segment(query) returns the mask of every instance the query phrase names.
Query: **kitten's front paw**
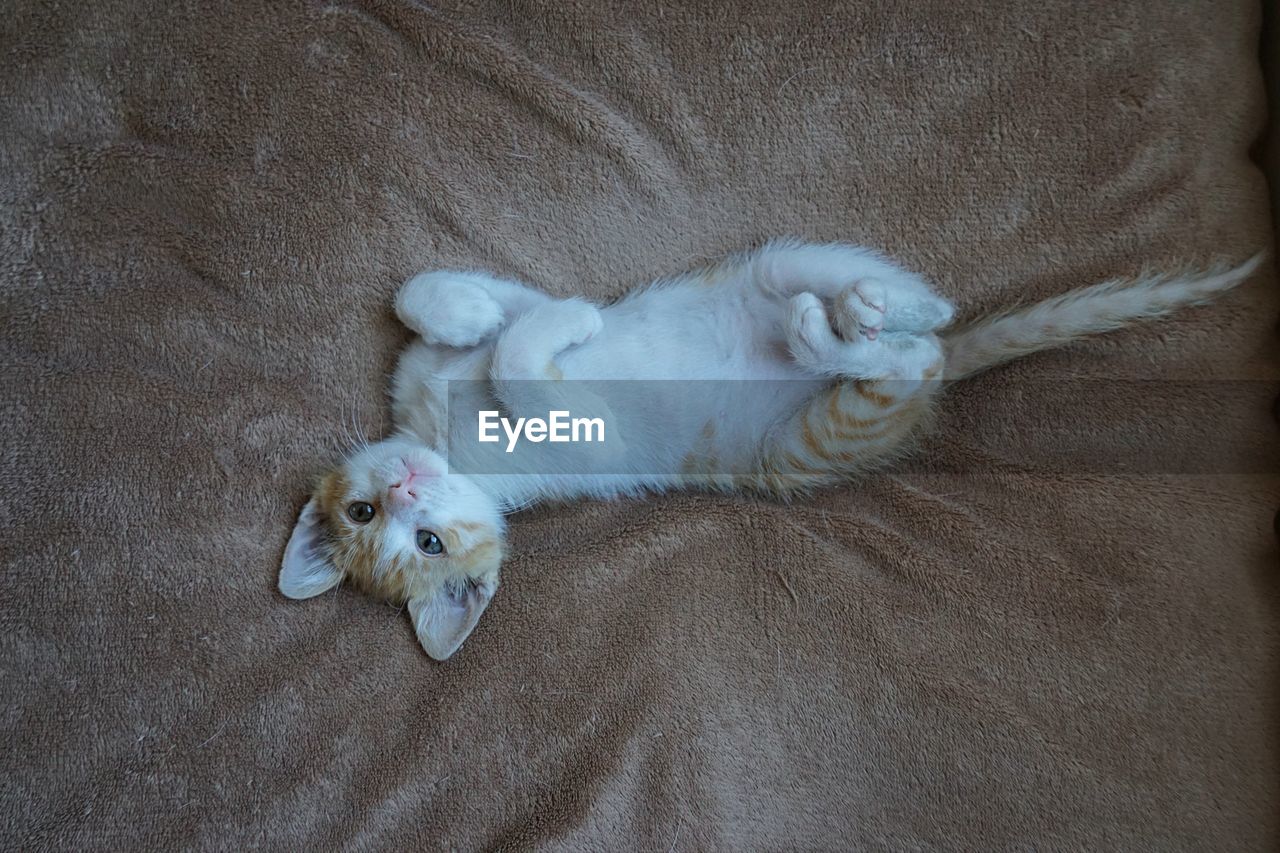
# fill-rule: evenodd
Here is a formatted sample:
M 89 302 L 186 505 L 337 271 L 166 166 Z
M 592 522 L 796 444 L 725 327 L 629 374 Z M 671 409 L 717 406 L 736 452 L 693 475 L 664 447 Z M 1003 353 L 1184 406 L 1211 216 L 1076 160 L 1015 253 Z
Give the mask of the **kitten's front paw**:
M 475 346 L 498 330 L 505 321 L 502 308 L 477 281 L 472 280 L 466 273 L 440 272 L 420 273 L 408 281 L 399 291 L 395 305 L 396 314 L 405 325 L 419 334 L 426 342 L 461 348 Z
M 570 299 L 555 304 L 555 327 L 560 337 L 561 349 L 584 344 L 593 338 L 603 327 L 603 318 L 599 309 L 590 303 L 575 299 Z

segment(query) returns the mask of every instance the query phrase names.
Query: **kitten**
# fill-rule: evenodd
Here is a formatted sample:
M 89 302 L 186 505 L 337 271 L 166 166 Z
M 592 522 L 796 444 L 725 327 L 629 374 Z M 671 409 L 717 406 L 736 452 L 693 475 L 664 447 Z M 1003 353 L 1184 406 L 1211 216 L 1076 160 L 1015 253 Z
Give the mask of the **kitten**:
M 709 269 L 655 284 L 603 309 L 579 299 L 556 299 L 520 284 L 476 272 L 424 272 L 405 283 L 395 301 L 398 317 L 421 336 L 405 350 L 392 381 L 396 435 L 365 448 L 325 474 L 302 512 L 285 551 L 278 586 L 291 599 L 309 598 L 347 581 L 368 593 L 408 605 L 419 641 L 431 658 L 445 660 L 462 645 L 498 588 L 507 513 L 540 501 L 646 493 L 681 487 L 745 489 L 783 497 L 847 478 L 893 459 L 923 423 L 941 386 L 1026 354 L 1207 300 L 1246 279 L 1261 262 L 1261 255 L 1231 271 L 1098 284 L 941 335 L 955 311 L 921 279 L 872 251 L 850 246 L 777 242 Z M 476 405 L 519 416 L 542 417 L 556 409 L 595 414 L 613 431 L 597 447 L 577 446 L 581 468 L 564 465 L 563 449 L 544 444 L 505 458 L 503 445 L 477 443 Z

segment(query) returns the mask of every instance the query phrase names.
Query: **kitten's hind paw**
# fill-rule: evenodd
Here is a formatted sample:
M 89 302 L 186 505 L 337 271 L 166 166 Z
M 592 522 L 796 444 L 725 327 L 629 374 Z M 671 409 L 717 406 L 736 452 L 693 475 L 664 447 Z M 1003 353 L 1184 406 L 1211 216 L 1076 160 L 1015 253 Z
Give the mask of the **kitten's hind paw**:
M 882 378 L 903 381 L 916 382 L 934 379 L 941 375 L 944 359 L 944 353 L 940 340 L 933 334 L 918 335 L 902 332 L 886 332 L 882 337 L 886 353 L 885 365 L 886 369 Z
M 839 334 L 846 341 L 855 341 L 859 334 L 869 340 L 875 340 L 884 328 L 886 309 L 886 287 L 877 279 L 863 279 L 842 292 L 837 299 L 834 308 L 834 323 Z
M 908 278 L 897 280 L 891 278 L 884 280 L 865 280 L 857 282 L 842 294 L 837 307 L 837 319 L 840 314 L 839 306 L 843 303 L 855 308 L 860 295 L 864 302 L 867 294 L 872 292 L 883 315 L 883 330 L 895 332 L 927 333 L 947 325 L 954 317 L 954 307 L 946 300 L 936 294 L 923 282 Z
M 789 300 L 786 334 L 786 338 L 793 354 L 797 357 L 810 352 L 825 350 L 832 333 L 826 309 L 819 298 L 813 294 L 808 292 L 795 295 Z
M 847 342 L 837 336 L 825 305 L 815 294 L 805 292 L 793 296 L 789 302 L 785 336 L 790 352 L 798 364 L 819 374 L 829 374 L 833 360 L 839 360 L 839 354 L 859 352 L 872 344 L 871 339 L 856 335 Z
M 862 324 L 851 318 L 858 316 L 851 312 L 841 321 L 847 330 L 851 324 L 855 329 L 844 339 L 834 331 L 823 303 L 814 294 L 802 293 L 791 298 L 786 331 L 787 344 L 797 365 L 816 375 L 864 379 L 919 379 L 940 358 L 941 348 L 935 336 L 889 331 L 880 332 L 873 337 L 862 332 Z M 847 301 L 857 301 L 860 306 L 874 310 L 859 294 Z M 874 301 L 874 294 L 864 294 Z
M 395 310 L 401 321 L 429 343 L 461 348 L 473 347 L 489 337 L 503 325 L 504 317 L 501 305 L 472 277 L 465 273 L 440 271 L 419 274 L 404 284 L 397 295 Z

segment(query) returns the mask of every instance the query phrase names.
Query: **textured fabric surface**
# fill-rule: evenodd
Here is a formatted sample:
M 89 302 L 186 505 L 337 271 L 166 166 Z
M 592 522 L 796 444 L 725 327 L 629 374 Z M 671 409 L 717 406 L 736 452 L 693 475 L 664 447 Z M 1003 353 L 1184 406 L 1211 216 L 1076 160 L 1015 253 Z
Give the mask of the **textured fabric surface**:
M 792 505 L 696 495 L 539 509 L 516 518 L 503 589 L 464 650 L 443 666 L 425 658 L 403 613 L 343 590 L 298 604 L 274 591 L 278 559 L 312 477 L 358 433 L 386 430 L 385 378 L 407 336 L 389 309 L 396 284 L 423 267 L 474 265 L 596 300 L 777 234 L 860 241 L 889 251 L 936 282 L 967 316 L 1139 269 L 1244 257 L 1272 243 L 1265 177 L 1249 157 L 1266 122 L 1254 0 L 886 3 L 358 2 L 229 3 L 13 0 L 0 20 L 0 277 L 4 296 L 0 830 L 5 846 L 286 846 L 743 848 L 1274 848 L 1280 840 L 1280 594 L 1272 516 L 1280 500 L 1276 460 L 1248 449 L 1274 443 L 1277 299 L 1273 267 L 1216 305 L 1011 366 L 954 389 L 923 461 Z M 1050 464 L 1011 446 L 1146 446 L 1190 425 L 1243 444 L 1192 442 L 1141 473 Z M 1209 379 L 1249 380 L 1226 406 L 1205 410 L 1195 393 Z M 1053 379 L 1142 379 L 1142 394 Z

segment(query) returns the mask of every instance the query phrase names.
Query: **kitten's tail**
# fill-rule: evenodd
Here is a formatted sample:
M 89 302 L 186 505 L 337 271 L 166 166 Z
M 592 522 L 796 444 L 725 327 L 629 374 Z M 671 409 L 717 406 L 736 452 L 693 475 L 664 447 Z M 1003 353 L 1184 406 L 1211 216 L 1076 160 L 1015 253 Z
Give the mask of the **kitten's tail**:
M 1215 268 L 1202 273 L 1175 275 L 1143 275 L 1131 280 L 1119 279 L 1083 288 L 1026 307 L 1012 309 L 944 334 L 943 341 L 947 353 L 946 380 L 958 380 L 1031 353 L 1059 346 L 1083 337 L 1118 329 L 1137 321 L 1164 316 L 1184 307 L 1206 302 L 1246 280 L 1264 261 L 1267 252 L 1262 252 L 1233 269 Z

